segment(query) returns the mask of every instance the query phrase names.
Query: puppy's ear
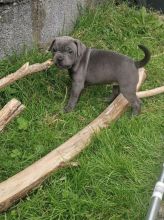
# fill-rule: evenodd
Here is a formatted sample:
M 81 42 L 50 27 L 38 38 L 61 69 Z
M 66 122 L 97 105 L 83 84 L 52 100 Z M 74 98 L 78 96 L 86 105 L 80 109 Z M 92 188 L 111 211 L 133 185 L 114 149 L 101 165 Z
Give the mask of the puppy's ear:
M 76 39 L 74 41 L 77 47 L 77 52 L 78 56 L 82 56 L 82 55 L 84 52 L 86 48 L 86 47 L 80 40 Z
M 53 46 L 56 40 L 57 39 L 54 39 L 51 44 L 48 50 L 49 51 L 51 51 L 52 53 Z

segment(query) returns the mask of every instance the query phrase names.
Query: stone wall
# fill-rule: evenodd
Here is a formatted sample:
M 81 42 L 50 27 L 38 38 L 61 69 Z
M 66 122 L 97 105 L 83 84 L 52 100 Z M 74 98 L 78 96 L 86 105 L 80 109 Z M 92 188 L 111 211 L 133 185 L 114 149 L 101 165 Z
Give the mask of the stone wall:
M 73 27 L 79 13 L 79 8 L 85 6 L 94 2 L 102 2 L 99 0 L 50 0 L 0 0 L 0 59 L 13 52 L 17 52 L 21 50 L 25 46 L 31 47 L 35 43 L 43 45 L 50 42 L 56 36 L 60 34 L 66 34 L 71 31 Z

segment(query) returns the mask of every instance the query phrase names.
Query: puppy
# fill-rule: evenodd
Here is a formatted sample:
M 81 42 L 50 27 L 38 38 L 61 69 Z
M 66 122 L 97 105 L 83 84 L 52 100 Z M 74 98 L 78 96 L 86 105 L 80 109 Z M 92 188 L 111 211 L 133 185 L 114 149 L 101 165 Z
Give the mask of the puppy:
M 81 92 L 87 85 L 101 84 L 118 83 L 113 88 L 112 94 L 109 98 L 109 102 L 113 101 L 120 92 L 121 92 L 131 105 L 133 110 L 133 114 L 135 115 L 139 114 L 141 110 L 140 101 L 136 95 L 136 88 L 139 78 L 138 73 L 138 69 L 146 65 L 150 59 L 150 51 L 145 47 L 139 44 L 139 48 L 142 49 L 146 56 L 141 61 L 136 61 L 124 55 L 119 54 L 115 52 L 96 49 L 87 48 L 83 43 L 78 40 L 71 37 L 65 36 L 61 37 L 56 37 L 53 41 L 49 49 L 52 53 L 54 62 L 57 67 L 67 69 L 72 80 L 72 85 L 70 97 L 68 103 L 65 108 L 65 113 L 73 110 L 77 102 Z

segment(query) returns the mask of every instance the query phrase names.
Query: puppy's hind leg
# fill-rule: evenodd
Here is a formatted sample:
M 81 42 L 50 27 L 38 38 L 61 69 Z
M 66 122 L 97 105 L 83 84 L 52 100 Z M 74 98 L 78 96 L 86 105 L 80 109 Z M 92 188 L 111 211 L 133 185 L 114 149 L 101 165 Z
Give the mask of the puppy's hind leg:
M 130 91 L 132 90 L 128 90 L 127 88 L 125 89 L 120 89 L 122 94 L 123 94 L 123 95 L 129 102 L 132 107 L 133 113 L 133 115 L 139 115 L 141 111 L 141 103 L 139 99 L 136 95 L 136 90 Z
M 105 100 L 109 103 L 113 102 L 114 99 L 118 96 L 120 92 L 119 85 L 113 85 L 112 92 L 112 94 Z
M 133 115 L 139 115 L 141 112 L 141 102 L 138 98 L 137 95 L 134 100 L 133 98 L 133 102 L 132 100 L 131 104 L 133 111 Z

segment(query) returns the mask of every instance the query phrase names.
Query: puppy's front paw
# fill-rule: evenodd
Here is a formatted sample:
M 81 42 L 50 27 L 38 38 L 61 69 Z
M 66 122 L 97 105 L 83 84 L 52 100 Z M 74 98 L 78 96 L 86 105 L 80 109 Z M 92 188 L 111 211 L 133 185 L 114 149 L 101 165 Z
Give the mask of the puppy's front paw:
M 64 112 L 67 113 L 72 111 L 74 109 L 72 107 L 67 105 L 67 106 L 64 107 Z

